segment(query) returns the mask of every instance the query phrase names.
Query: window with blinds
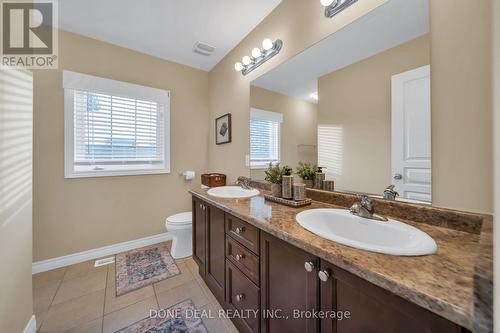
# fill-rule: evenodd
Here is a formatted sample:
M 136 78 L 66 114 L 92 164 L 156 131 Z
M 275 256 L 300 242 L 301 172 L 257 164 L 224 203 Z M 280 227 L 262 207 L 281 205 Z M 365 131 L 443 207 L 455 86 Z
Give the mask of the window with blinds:
M 275 164 L 280 162 L 280 137 L 281 115 L 266 111 L 257 110 L 258 112 L 253 109 L 251 113 L 250 126 L 250 164 L 251 168 L 265 168 L 271 163 Z
M 163 101 L 164 93 L 159 96 L 148 96 L 147 89 L 155 89 L 104 79 L 86 76 L 82 78 L 77 76 L 84 74 L 72 73 L 65 84 L 66 142 L 66 178 L 77 177 L 161 173 L 169 173 L 168 147 L 169 143 L 168 114 L 168 98 Z M 72 76 L 76 76 L 78 80 L 71 81 Z

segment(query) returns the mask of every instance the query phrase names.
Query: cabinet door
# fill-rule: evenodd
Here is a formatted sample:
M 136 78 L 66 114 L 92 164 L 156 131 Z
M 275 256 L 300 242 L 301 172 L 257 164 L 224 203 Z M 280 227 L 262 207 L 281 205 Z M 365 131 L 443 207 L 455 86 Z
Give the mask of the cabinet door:
M 219 302 L 222 304 L 224 303 L 225 259 L 225 241 L 224 218 L 224 212 L 221 210 L 209 205 L 206 205 L 206 223 L 207 235 L 206 242 L 207 246 L 206 279 L 207 284 Z
M 326 262 L 321 262 L 321 271 L 326 273 L 322 277 L 328 276 L 326 282 L 321 282 L 320 288 L 321 298 L 321 311 L 336 311 L 336 319 L 321 319 L 321 333 L 376 333 L 380 332 L 393 333 L 403 332 L 408 333 L 422 333 L 426 332 L 447 333 L 467 332 L 459 326 L 427 310 L 417 306 L 391 293 Z M 345 315 L 349 311 L 349 318 Z
M 193 226 L 193 243 L 193 258 L 197 263 L 199 267 L 199 274 L 204 277 L 206 273 L 206 209 L 205 203 L 201 200 L 197 198 L 193 197 L 192 202 Z
M 284 332 L 291 333 L 316 333 L 319 329 L 319 321 L 306 315 L 319 310 L 319 280 L 315 268 L 310 273 L 304 269 L 305 262 L 311 262 L 315 267 L 319 261 L 316 257 L 266 233 L 261 232 L 261 292 L 262 318 L 262 333 L 280 333 Z M 273 316 L 280 316 L 283 318 L 277 318 Z

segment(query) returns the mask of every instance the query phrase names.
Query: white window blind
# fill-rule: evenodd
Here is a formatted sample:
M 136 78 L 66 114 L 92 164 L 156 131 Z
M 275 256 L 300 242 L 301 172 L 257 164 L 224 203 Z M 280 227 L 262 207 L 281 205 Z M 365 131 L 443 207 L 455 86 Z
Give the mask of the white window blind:
M 100 176 L 159 173 L 169 173 L 169 153 L 168 98 L 159 103 L 153 99 L 162 100 L 143 93 L 148 88 L 140 86 L 138 90 L 133 85 L 111 80 L 103 79 L 105 84 L 95 85 L 97 91 L 92 91 L 92 82 L 88 80 L 72 81 L 65 86 L 66 142 L 66 178 L 77 177 Z M 113 85 L 109 82 L 117 82 L 128 89 L 121 89 L 120 93 L 127 93 L 133 97 L 113 95 Z M 79 82 L 84 89 L 75 89 Z M 150 98 L 149 100 L 137 98 L 142 96 Z M 91 77 L 96 82 L 99 78 Z M 105 93 L 106 89 L 112 93 Z M 88 79 L 88 75 L 83 78 Z
M 251 111 L 250 128 L 250 162 L 251 168 L 262 168 L 267 167 L 270 162 L 274 164 L 280 162 L 280 130 L 282 119 L 282 114 L 267 111 L 252 109 Z

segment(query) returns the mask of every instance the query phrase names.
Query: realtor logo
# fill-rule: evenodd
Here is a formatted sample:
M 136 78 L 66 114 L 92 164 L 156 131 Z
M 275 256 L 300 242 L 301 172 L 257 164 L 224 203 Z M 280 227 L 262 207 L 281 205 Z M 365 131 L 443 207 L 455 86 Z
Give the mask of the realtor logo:
M 1 67 L 18 67 L 34 69 L 53 69 L 57 68 L 57 56 L 56 52 L 57 48 L 57 4 L 52 1 L 1 1 L 1 14 L 2 22 L 1 27 L 2 31 L 1 36 Z

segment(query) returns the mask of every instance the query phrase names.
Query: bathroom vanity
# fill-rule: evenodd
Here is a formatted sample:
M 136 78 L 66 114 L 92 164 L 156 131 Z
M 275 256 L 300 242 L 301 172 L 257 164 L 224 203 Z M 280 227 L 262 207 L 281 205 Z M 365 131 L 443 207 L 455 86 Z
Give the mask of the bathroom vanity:
M 291 208 L 265 201 L 261 195 L 246 199 L 227 199 L 210 196 L 203 190 L 192 190 L 193 214 L 193 257 L 199 266 L 199 273 L 222 306 L 226 309 L 239 311 L 245 318 L 232 319 L 241 332 L 467 332 L 473 327 L 473 282 L 475 261 L 477 256 L 480 228 L 479 217 L 454 215 L 449 211 L 439 214 L 451 214 L 447 219 L 456 221 L 472 219 L 462 227 L 444 226 L 439 215 L 435 219 L 441 226 L 399 219 L 426 232 L 438 242 L 438 253 L 432 256 L 412 257 L 391 256 L 358 250 L 323 239 L 303 229 L 295 220 L 295 215 L 305 209 L 318 208 L 343 208 L 326 202 L 314 201 L 309 208 Z M 257 310 L 258 315 L 254 316 L 245 310 Z M 419 215 L 430 213 L 420 210 Z

